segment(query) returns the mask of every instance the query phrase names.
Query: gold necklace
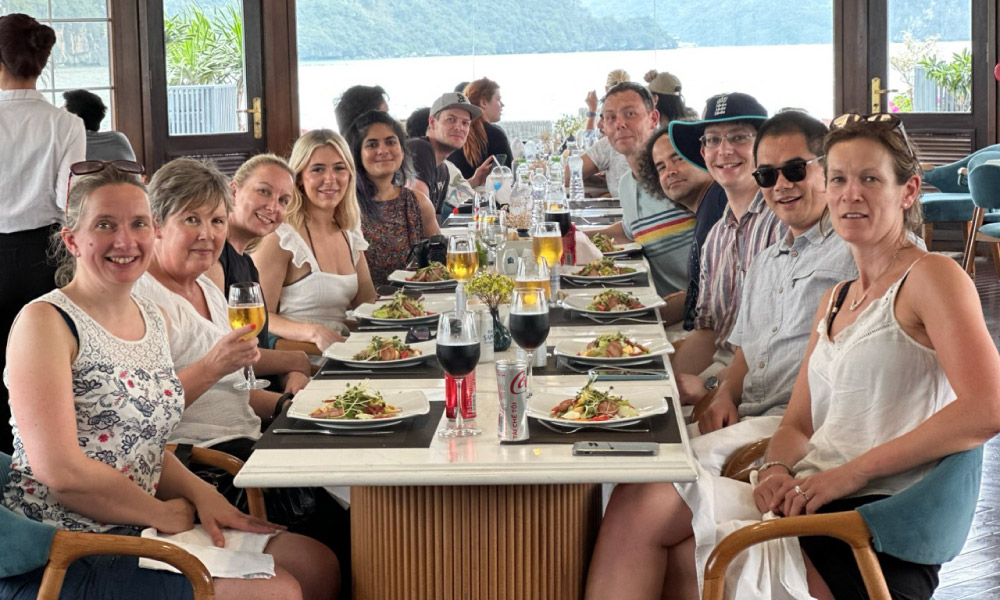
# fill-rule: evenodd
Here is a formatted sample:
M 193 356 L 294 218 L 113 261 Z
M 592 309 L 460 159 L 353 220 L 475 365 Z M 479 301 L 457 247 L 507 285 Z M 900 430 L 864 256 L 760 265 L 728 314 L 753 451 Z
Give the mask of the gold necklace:
M 857 300 L 851 302 L 849 306 L 849 310 L 854 311 L 866 300 L 869 292 L 874 286 L 889 269 L 899 255 L 902 250 L 910 246 L 905 244 L 898 248 L 887 264 L 879 274 Z

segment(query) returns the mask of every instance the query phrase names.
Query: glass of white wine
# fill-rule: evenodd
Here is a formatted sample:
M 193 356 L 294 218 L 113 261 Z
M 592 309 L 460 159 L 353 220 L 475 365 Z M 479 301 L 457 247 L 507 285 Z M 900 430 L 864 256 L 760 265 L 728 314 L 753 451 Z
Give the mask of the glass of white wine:
M 228 319 L 233 330 L 252 324 L 256 327 L 242 338 L 249 339 L 260 334 L 266 321 L 267 314 L 261 288 L 257 282 L 241 282 L 232 284 L 229 289 L 228 306 Z M 268 386 L 270 382 L 255 377 L 252 365 L 247 365 L 246 381 L 235 383 L 234 388 L 241 390 L 263 389 Z
M 479 265 L 478 255 L 474 232 L 464 232 L 450 236 L 449 241 L 446 261 L 449 272 L 454 279 L 461 283 L 471 280 L 478 269 Z
M 493 207 L 480 212 L 479 226 L 480 236 L 488 251 L 488 264 L 495 264 L 498 248 L 503 245 L 507 238 L 507 234 L 506 211 Z

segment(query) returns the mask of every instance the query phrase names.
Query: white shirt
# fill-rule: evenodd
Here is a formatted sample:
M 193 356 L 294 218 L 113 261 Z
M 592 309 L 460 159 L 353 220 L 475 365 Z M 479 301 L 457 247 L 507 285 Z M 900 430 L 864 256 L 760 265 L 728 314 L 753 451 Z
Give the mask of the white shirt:
M 231 331 L 228 321 L 228 302 L 216 285 L 205 275 L 200 275 L 197 281 L 204 295 L 212 320 L 203 318 L 188 300 L 166 288 L 147 272 L 135 284 L 134 293 L 149 299 L 161 307 L 169 319 L 169 343 L 175 369 L 179 372 L 199 360 L 209 352 L 219 339 Z M 249 392 L 235 389 L 233 384 L 245 380 L 241 369 L 223 377 L 185 409 L 180 423 L 170 437 L 170 443 L 188 443 L 199 446 L 212 446 L 222 442 L 238 438 L 260 438 L 260 421 L 249 404 Z
M 623 176 L 630 171 L 627 158 L 612 147 L 607 137 L 602 137 L 584 154 L 594 163 L 598 170 L 606 172 L 606 181 L 608 189 L 612 197 L 619 197 L 619 184 Z
M 0 234 L 31 230 L 57 223 L 63 223 L 70 166 L 86 159 L 86 140 L 83 122 L 79 117 L 50 105 L 37 90 L 0 90 L 0 161 L 3 165 L 0 175 L 0 187 L 3 191 L 3 199 L 0 204 Z

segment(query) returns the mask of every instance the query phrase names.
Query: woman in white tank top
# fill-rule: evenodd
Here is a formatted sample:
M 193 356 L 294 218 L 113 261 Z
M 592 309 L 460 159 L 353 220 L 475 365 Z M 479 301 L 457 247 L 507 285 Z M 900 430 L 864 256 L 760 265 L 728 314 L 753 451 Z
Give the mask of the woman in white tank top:
M 898 493 L 918 481 L 944 456 L 980 446 L 1000 431 L 1000 356 L 988 332 L 974 285 L 953 259 L 928 253 L 913 244 L 907 230 L 919 226 L 920 167 L 898 120 L 888 115 L 846 115 L 835 122 L 825 141 L 828 203 L 834 228 L 850 246 L 860 277 L 833 287 L 819 305 L 808 350 L 784 418 L 769 444 L 755 487 L 703 471 L 696 483 L 680 485 L 646 504 L 635 518 L 648 526 L 629 545 L 646 550 L 650 562 L 634 572 L 655 574 L 655 581 L 642 588 L 642 578 L 606 573 L 607 582 L 618 586 L 619 597 L 658 598 L 664 589 L 678 597 L 696 596 L 705 562 L 718 539 L 771 513 L 782 517 L 850 509 Z M 727 572 L 727 596 L 787 599 L 864 597 L 864 587 L 848 546 L 830 538 L 781 539 L 751 547 Z M 938 565 L 921 565 L 878 553 L 892 597 L 930 598 L 937 584 Z M 600 590 L 588 588 L 588 598 L 600 597 Z
M 287 213 L 286 220 L 275 233 L 264 238 L 254 254 L 266 302 L 269 308 L 270 331 L 281 338 L 314 343 L 321 351 L 333 343 L 344 340 L 348 330 L 344 323 L 347 309 L 375 300 L 376 295 L 364 254 L 368 246 L 360 231 L 359 210 L 355 186 L 356 171 L 350 150 L 341 136 L 329 130 L 312 130 L 297 140 L 289 162 L 296 175 L 296 193 Z

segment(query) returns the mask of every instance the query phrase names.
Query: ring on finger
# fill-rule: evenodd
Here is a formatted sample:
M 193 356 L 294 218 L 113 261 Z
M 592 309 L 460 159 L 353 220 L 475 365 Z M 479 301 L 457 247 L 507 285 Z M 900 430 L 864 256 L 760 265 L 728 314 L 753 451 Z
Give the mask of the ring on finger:
M 795 485 L 794 490 L 794 491 L 800 495 L 808 502 L 810 498 L 809 495 L 804 492 L 799 485 Z

